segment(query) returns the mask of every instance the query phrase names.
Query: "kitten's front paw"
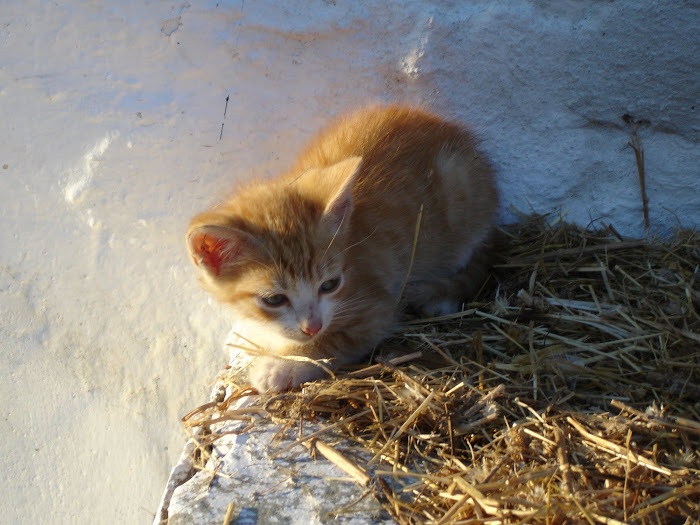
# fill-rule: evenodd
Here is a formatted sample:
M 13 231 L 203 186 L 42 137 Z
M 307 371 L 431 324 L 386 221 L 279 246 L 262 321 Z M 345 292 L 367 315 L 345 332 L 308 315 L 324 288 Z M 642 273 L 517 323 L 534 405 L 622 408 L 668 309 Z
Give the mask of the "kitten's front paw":
M 249 379 L 252 385 L 260 392 L 279 392 L 288 390 L 297 387 L 302 383 L 315 380 L 324 377 L 326 374 L 322 368 L 307 362 L 300 362 L 271 357 L 257 357 L 249 370 Z

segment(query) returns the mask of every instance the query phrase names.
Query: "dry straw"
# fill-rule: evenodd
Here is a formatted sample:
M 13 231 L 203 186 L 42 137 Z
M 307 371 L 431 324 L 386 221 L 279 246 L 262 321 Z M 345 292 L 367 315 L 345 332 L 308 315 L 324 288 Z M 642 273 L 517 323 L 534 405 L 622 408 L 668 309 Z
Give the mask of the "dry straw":
M 603 523 L 698 523 L 700 512 L 700 235 L 682 229 L 671 241 L 624 241 L 611 226 L 602 231 L 588 231 L 543 217 L 525 217 L 520 224 L 503 231 L 502 259 L 481 294 L 460 313 L 437 319 L 408 319 L 390 347 L 403 346 L 408 356 L 337 375 L 335 379 L 305 385 L 303 390 L 265 399 L 260 406 L 238 411 L 228 409 L 231 400 L 245 394 L 232 377 L 227 400 L 202 406 L 184 419 L 189 427 L 211 428 L 211 420 L 242 419 L 255 425 L 255 417 L 271 417 L 297 432 L 302 421 L 314 420 L 324 426 L 312 435 L 302 435 L 286 449 L 302 444 L 334 462 L 379 499 L 399 524 L 500 523 Z M 200 454 L 219 436 L 202 432 Z M 339 431 L 343 438 L 345 454 L 336 449 Z

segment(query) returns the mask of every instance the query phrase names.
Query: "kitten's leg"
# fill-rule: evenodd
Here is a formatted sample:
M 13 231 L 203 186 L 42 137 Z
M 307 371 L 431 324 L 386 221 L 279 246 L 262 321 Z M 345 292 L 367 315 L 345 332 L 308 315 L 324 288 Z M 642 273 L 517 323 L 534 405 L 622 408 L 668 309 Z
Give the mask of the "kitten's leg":
M 459 312 L 464 302 L 472 298 L 479 290 L 487 278 L 491 264 L 491 257 L 490 248 L 482 247 L 474 251 L 467 265 L 451 276 L 432 280 L 420 280 L 409 282 L 406 287 L 405 296 L 408 305 L 415 309 L 422 310 L 432 316 L 439 316 Z
M 249 382 L 260 392 L 282 392 L 296 387 L 303 383 L 323 378 L 328 376 L 327 372 L 319 366 L 309 362 L 296 361 L 274 356 L 260 356 L 255 359 L 249 371 Z M 332 370 L 334 366 L 328 362 L 323 365 Z

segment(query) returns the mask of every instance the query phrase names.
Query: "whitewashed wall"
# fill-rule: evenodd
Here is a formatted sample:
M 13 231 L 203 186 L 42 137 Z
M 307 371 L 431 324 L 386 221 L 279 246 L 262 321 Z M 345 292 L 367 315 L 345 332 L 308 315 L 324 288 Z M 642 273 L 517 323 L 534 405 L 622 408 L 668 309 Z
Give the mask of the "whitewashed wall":
M 209 381 L 227 357 L 221 346 L 228 322 L 197 287 L 181 241 L 190 215 L 215 202 L 236 178 L 273 173 L 287 165 L 303 141 L 331 115 L 370 101 L 418 103 L 472 124 L 500 173 L 505 221 L 514 218 L 508 207 L 540 212 L 562 209 L 576 223 L 612 223 L 623 235 L 644 235 L 637 171 L 623 114 L 648 123 L 638 128 L 644 147 L 652 229 L 667 232 L 679 223 L 691 227 L 700 224 L 697 111 L 700 10 L 696 2 L 633 0 L 603 1 L 352 1 L 290 0 L 78 2 L 5 1 L 0 6 L 0 395 L 2 410 L 0 501 L 6 522 L 94 523 L 96 516 L 114 523 L 150 523 L 167 473 L 183 441 L 177 418 L 205 397 Z

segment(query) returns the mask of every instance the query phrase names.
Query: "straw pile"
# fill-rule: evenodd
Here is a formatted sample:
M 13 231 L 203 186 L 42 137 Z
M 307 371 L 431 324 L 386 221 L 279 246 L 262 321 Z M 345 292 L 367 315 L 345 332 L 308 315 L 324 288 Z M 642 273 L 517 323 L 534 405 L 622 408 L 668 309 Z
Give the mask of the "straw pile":
M 286 449 L 302 443 L 332 460 L 375 495 L 399 523 L 547 523 L 697 523 L 700 516 L 700 234 L 681 229 L 673 241 L 624 241 L 612 227 L 592 232 L 543 217 L 528 217 L 520 224 L 504 231 L 503 257 L 481 294 L 459 314 L 436 319 L 407 319 L 400 335 L 386 346 L 405 348 L 407 355 L 304 386 L 303 390 L 262 399 L 263 413 L 297 431 L 304 420 L 320 421 L 328 431 L 303 436 Z M 205 418 L 238 417 L 227 408 L 231 401 L 249 392 L 232 377 L 227 400 L 202 407 L 185 422 L 190 427 L 201 425 Z M 336 448 L 337 432 L 372 459 L 363 463 Z M 212 443 L 216 434 L 201 442 Z

